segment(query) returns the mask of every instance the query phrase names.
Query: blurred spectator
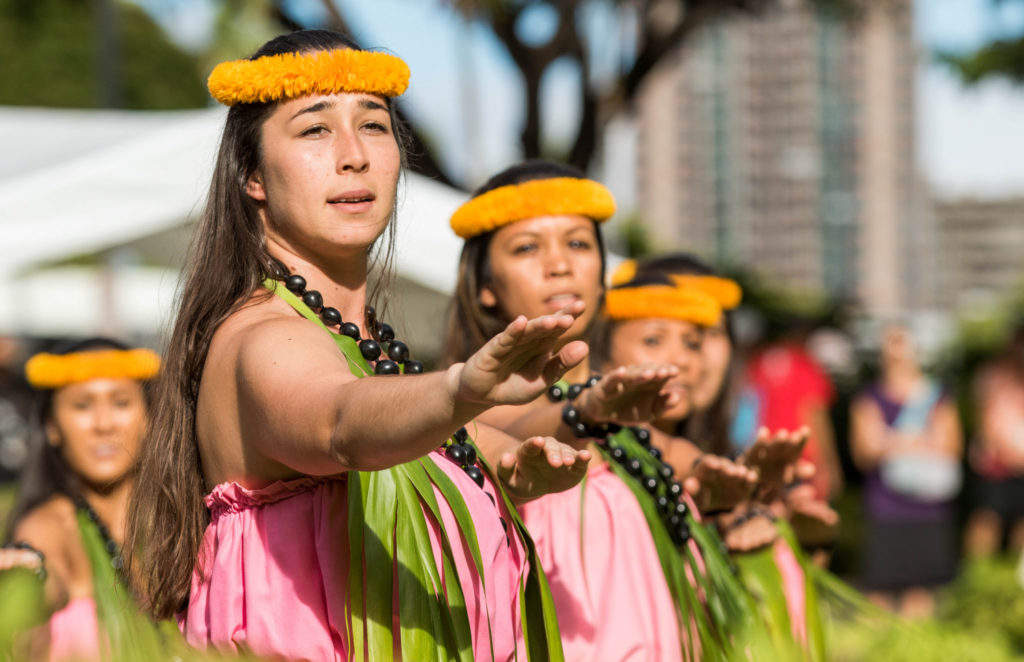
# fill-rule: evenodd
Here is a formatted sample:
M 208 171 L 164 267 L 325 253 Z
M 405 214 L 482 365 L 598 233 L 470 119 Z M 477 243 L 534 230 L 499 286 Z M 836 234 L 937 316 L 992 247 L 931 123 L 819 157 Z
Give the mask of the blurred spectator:
M 963 445 L 956 407 L 948 392 L 921 371 L 910 330 L 894 324 L 883 331 L 879 381 L 857 395 L 851 407 L 851 447 L 854 463 L 866 476 L 863 493 L 865 524 L 862 582 L 873 599 L 907 616 L 922 617 L 933 614 L 934 604 L 931 588 L 949 581 L 955 573 L 956 558 L 953 501 L 960 488 L 960 461 Z
M 807 350 L 798 331 L 794 331 L 778 341 L 765 346 L 753 354 L 746 369 L 746 388 L 741 396 L 737 416 L 756 423 L 752 429 L 763 426 L 771 430 L 796 430 L 805 425 L 810 429 L 810 435 L 801 456 L 816 467 L 816 472 L 812 482 L 818 498 L 828 500 L 837 496 L 842 486 L 842 476 L 829 412 L 829 408 L 834 398 L 834 389 L 828 377 Z
M 1018 552 L 1024 547 L 1024 319 L 1016 324 L 1008 344 L 1003 353 L 981 368 L 975 380 L 974 392 L 978 423 L 976 442 L 971 448 L 970 463 L 978 478 L 975 508 L 968 521 L 965 545 L 968 555 L 987 556 L 1008 547 L 1011 551 Z

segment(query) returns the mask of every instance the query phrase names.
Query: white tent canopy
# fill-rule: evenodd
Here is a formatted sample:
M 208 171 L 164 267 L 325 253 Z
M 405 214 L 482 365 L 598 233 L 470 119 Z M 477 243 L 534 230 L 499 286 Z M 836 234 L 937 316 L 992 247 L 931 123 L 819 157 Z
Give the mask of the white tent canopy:
M 21 108 L 0 108 L 0 252 L 0 276 L 9 284 L 0 295 L 0 332 L 48 335 L 76 335 L 109 331 L 154 336 L 165 325 L 177 280 L 177 270 L 130 265 L 46 268 L 47 264 L 104 251 L 173 230 L 194 221 L 205 194 L 224 117 L 224 109 L 172 112 L 95 111 Z M 466 195 L 413 174 L 406 179 L 399 197 L 397 270 L 399 279 L 444 295 L 453 290 L 461 241 L 451 233 L 446 220 Z

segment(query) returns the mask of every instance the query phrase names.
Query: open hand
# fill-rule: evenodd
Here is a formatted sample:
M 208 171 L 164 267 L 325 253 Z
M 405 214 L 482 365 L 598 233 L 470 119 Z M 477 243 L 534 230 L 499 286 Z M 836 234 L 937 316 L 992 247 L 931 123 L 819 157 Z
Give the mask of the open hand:
M 586 449 L 578 450 L 551 437 L 532 437 L 518 445 L 513 451 L 507 452 L 502 456 L 497 468 L 497 474 L 513 498 L 522 501 L 565 490 L 574 486 L 585 476 L 592 453 Z
M 787 478 L 787 472 L 793 471 L 793 466 L 799 458 L 809 435 L 809 428 L 804 426 L 795 431 L 779 430 L 773 433 L 766 428 L 761 428 L 754 443 L 740 458 L 740 463 L 758 471 L 759 479 L 757 492 L 759 500 L 769 502 L 774 500 L 782 490 Z
M 633 425 L 651 421 L 678 403 L 681 396 L 676 390 L 664 391 L 666 383 L 678 375 L 678 367 L 666 364 L 647 364 L 643 365 L 621 366 L 603 376 L 593 386 L 582 393 L 577 402 L 577 408 L 587 421 L 597 423 L 613 422 L 623 425 Z
M 566 371 L 579 364 L 586 356 L 589 350 L 585 342 L 573 341 L 556 351 L 560 339 L 583 311 L 583 302 L 575 302 L 557 313 L 528 320 L 523 316 L 518 317 L 466 361 L 458 372 L 457 394 L 463 401 L 491 405 L 528 403 L 541 395 L 548 386 L 558 380 Z
M 826 502 L 816 497 L 814 487 L 805 483 L 791 489 L 784 500 L 785 505 L 788 510 L 791 525 L 798 540 L 804 547 L 816 547 L 833 543 L 838 536 L 840 517 Z
M 729 551 L 739 553 L 750 552 L 773 544 L 780 534 L 769 512 L 751 504 L 746 504 L 719 518 L 717 522 L 720 529 L 722 538 Z
M 750 498 L 756 486 L 758 479 L 757 471 L 720 456 L 706 454 L 700 456 L 691 474 L 684 479 L 683 486 L 693 498 L 700 512 L 709 512 L 733 509 L 742 502 Z

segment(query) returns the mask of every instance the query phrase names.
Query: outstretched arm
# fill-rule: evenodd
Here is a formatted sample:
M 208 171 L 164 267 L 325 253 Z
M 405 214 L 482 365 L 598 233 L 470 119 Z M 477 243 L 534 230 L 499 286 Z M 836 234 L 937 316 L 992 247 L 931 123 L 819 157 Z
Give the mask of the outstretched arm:
M 247 448 L 301 473 L 327 475 L 348 470 L 378 470 L 421 457 L 437 447 L 459 427 L 492 405 L 527 403 L 586 356 L 586 345 L 576 341 L 555 352 L 557 340 L 574 321 L 573 314 L 554 314 L 530 320 L 519 317 L 463 364 L 454 365 L 444 372 L 421 375 L 372 376 L 358 379 L 352 374 L 331 339 L 303 320 L 283 319 L 263 322 L 248 329 L 240 338 L 234 370 L 242 431 Z

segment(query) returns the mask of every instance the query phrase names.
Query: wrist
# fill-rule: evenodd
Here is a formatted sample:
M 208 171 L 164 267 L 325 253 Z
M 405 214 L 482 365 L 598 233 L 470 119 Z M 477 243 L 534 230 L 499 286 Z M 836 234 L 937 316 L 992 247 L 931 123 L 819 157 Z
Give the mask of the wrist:
M 465 366 L 464 362 L 451 365 L 445 372 L 443 379 L 448 402 L 449 402 L 454 420 L 461 423 L 471 419 L 490 408 L 490 404 L 478 398 L 472 397 L 464 387 L 462 379 Z
M 590 425 L 599 425 L 610 422 L 611 419 L 603 415 L 600 410 L 601 408 L 594 395 L 594 390 L 586 387 L 573 404 L 579 413 L 582 423 Z

